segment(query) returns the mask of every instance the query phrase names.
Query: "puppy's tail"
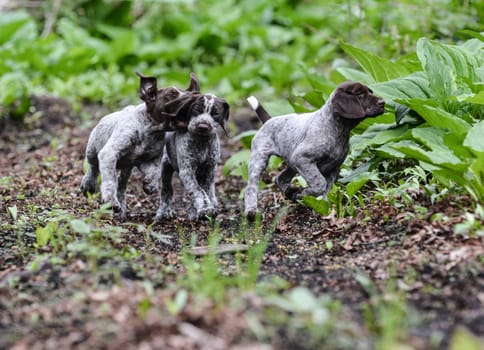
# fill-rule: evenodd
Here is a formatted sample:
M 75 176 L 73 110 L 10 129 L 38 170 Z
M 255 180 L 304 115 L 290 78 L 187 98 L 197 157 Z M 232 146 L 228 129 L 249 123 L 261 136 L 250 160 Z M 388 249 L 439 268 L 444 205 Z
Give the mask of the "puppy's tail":
M 265 109 L 254 96 L 251 96 L 246 99 L 252 108 L 256 113 L 258 117 L 263 124 L 268 121 L 271 117 L 267 111 Z

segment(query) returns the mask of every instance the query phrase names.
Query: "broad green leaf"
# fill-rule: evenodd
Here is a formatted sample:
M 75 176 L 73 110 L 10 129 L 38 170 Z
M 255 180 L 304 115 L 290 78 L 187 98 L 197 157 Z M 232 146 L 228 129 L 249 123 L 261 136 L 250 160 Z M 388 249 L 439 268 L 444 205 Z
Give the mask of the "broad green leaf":
M 302 199 L 302 203 L 308 207 L 312 209 L 318 213 L 324 216 L 329 215 L 331 210 L 331 205 L 329 201 L 320 197 L 308 196 L 304 196 Z
M 249 149 L 244 149 L 232 155 L 226 162 L 223 168 L 223 175 L 225 176 L 229 174 L 242 176 L 246 181 L 247 177 L 247 171 L 248 163 L 250 158 L 251 152 Z
M 320 75 L 313 72 L 310 72 L 305 65 L 301 64 L 299 64 L 299 66 L 305 77 L 308 81 L 313 89 L 324 91 L 325 93 L 330 94 L 333 89 L 334 89 L 335 85 L 335 84 L 325 77 Z
M 323 92 L 319 90 L 313 90 L 303 95 L 303 98 L 310 104 L 316 108 L 320 108 L 324 105 L 325 101 L 323 97 Z
M 75 219 L 70 221 L 70 224 L 74 232 L 83 234 L 87 234 L 90 233 L 91 230 L 89 226 L 85 221 L 79 219 Z
M 412 158 L 419 161 L 449 168 L 453 168 L 462 172 L 468 167 L 446 147 L 435 142 L 435 140 L 426 140 L 426 143 L 434 147 L 432 151 L 428 151 L 414 141 L 406 140 L 390 144 L 389 147 L 406 155 L 406 157 Z M 422 134 L 417 136 L 423 136 Z
M 21 28 L 28 23 L 33 24 L 33 20 L 27 12 L 21 11 L 15 11 L 11 12 L 0 12 L 0 45 L 10 40 L 13 40 L 17 31 Z
M 429 148 L 432 152 L 427 152 L 427 154 L 431 159 L 430 163 L 437 164 L 447 164 L 455 166 L 460 165 L 465 166 L 459 158 L 455 156 L 451 150 L 445 145 L 444 141 L 444 137 L 447 132 L 443 129 L 428 127 L 423 128 L 417 128 L 412 130 L 412 135 L 423 144 Z
M 375 84 L 371 86 L 376 95 L 380 96 L 386 100 L 405 99 L 413 98 L 426 99 L 430 98 L 432 95 L 427 77 L 423 72 L 417 72 L 405 77 L 399 78 L 386 82 Z
M 484 105 L 484 91 L 480 91 L 480 92 L 472 96 L 465 99 L 464 101 L 467 102 L 477 104 Z
M 399 102 L 409 107 L 418 113 L 429 125 L 450 130 L 456 133 L 465 133 L 470 129 L 470 125 L 462 119 L 440 108 L 432 106 L 433 101 L 416 99 L 412 99 L 408 100 L 396 100 Z
M 241 142 L 244 148 L 249 149 L 250 149 L 252 140 L 255 135 L 256 131 L 257 130 L 250 130 L 243 132 L 234 137 L 234 140 L 242 141 Z
M 375 172 L 365 172 L 367 173 L 362 173 L 355 177 L 351 182 L 346 185 L 345 190 L 346 195 L 350 198 L 354 196 L 359 190 L 362 187 L 369 181 L 372 180 L 378 180 L 379 178 L 377 173 Z
M 370 85 L 374 83 L 374 81 L 371 76 L 364 72 L 352 68 L 344 67 L 339 67 L 335 69 L 340 73 L 348 80 L 360 82 L 367 85 Z
M 455 155 L 462 159 L 470 159 L 474 158 L 473 153 L 469 149 L 469 148 L 463 145 L 464 139 L 467 135 L 463 134 L 450 133 L 445 135 L 443 139 L 446 146 L 453 151 Z
M 354 149 L 359 149 L 374 145 L 381 145 L 400 140 L 405 134 L 409 128 L 408 124 L 404 124 L 396 126 L 391 125 L 387 124 L 372 124 L 366 131 L 361 134 L 352 136 L 350 140 L 351 148 Z
M 355 59 L 360 65 L 364 71 L 370 75 L 374 82 L 382 82 L 406 76 L 410 73 L 402 64 L 392 62 L 389 60 L 379 57 L 374 54 L 352 46 L 341 41 L 340 44 L 344 51 Z
M 471 149 L 476 152 L 484 152 L 484 121 L 479 121 L 481 122 L 476 123 L 468 132 L 463 144 Z
M 430 86 L 440 105 L 443 105 L 446 99 L 450 97 L 472 92 L 470 82 L 476 82 L 480 80 L 476 70 L 484 64 L 484 57 L 470 52 L 458 46 L 442 44 L 425 38 L 420 38 L 417 43 L 417 54 L 428 77 Z

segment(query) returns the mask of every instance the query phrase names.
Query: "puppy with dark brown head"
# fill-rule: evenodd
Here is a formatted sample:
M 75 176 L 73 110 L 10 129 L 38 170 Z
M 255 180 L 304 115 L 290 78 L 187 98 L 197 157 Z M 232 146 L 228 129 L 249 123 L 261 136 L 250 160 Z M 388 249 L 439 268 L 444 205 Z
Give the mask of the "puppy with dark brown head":
M 322 108 L 312 113 L 283 115 L 271 119 L 269 115 L 253 96 L 247 99 L 264 124 L 254 137 L 252 142 L 251 157 L 249 163 L 249 179 L 244 198 L 245 214 L 250 218 L 254 218 L 258 211 L 257 206 L 257 199 L 259 179 L 271 155 L 276 155 L 286 160 L 287 166 L 276 178 L 276 184 L 287 197 L 293 200 L 299 199 L 306 195 L 319 196 L 325 196 L 338 176 L 340 166 L 348 155 L 350 131 L 365 118 L 378 116 L 384 112 L 384 100 L 375 96 L 369 88 L 361 83 L 351 82 L 345 82 L 338 86 Z M 306 181 L 309 187 L 303 188 L 298 188 L 291 183 L 293 177 L 299 173 Z
M 158 221 L 172 217 L 174 213 L 171 207 L 171 201 L 173 193 L 172 182 L 173 175 L 176 171 L 184 187 L 190 196 L 192 203 L 188 213 L 189 219 L 194 220 L 203 219 L 207 217 L 215 217 L 217 213 L 217 201 L 215 191 L 215 173 L 220 154 L 220 147 L 217 132 L 217 125 L 227 132 L 227 124 L 229 116 L 229 105 L 226 101 L 211 94 L 192 94 L 189 104 L 185 105 L 184 111 L 179 113 L 180 126 L 185 122 L 186 128 L 168 133 L 166 147 L 162 162 L 162 184 L 160 206 L 154 219 Z
M 161 160 L 165 143 L 165 135 L 167 131 L 177 129 L 179 121 L 178 115 L 190 100 L 192 94 L 199 93 L 199 85 L 197 77 L 191 73 L 189 87 L 185 90 L 174 87 L 157 89 L 157 79 L 137 73 L 140 79 L 139 94 L 144 103 L 134 106 L 128 106 L 122 110 L 103 117 L 90 134 L 86 150 L 86 160 L 89 166 L 88 170 L 81 182 L 81 189 L 84 194 L 93 193 L 96 189 L 98 175 L 101 174 L 101 192 L 102 202 L 111 203 L 113 210 L 125 217 L 126 211 L 125 195 L 127 184 L 133 168 L 137 167 L 143 175 L 143 188 L 146 193 L 150 194 L 155 192 L 159 186 Z

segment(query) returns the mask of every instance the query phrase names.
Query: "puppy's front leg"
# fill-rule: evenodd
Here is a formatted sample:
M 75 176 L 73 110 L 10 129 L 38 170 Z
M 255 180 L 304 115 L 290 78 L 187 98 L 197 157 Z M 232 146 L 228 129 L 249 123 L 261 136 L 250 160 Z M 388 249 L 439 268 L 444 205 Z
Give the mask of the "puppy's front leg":
M 127 168 L 121 169 L 119 175 L 118 180 L 117 197 L 120 204 L 121 216 L 121 218 L 124 218 L 126 214 L 127 210 L 125 195 L 128 181 L 131 175 L 132 169 L 132 167 Z
M 300 199 L 304 196 L 315 196 L 326 195 L 327 183 L 326 179 L 321 173 L 315 162 L 310 159 L 303 157 L 292 157 L 299 160 L 295 163 L 295 168 L 300 175 L 305 179 L 309 186 L 296 194 L 294 199 Z
M 156 213 L 155 221 L 161 221 L 164 219 L 168 219 L 173 217 L 174 213 L 171 207 L 171 203 L 173 194 L 172 177 L 173 177 L 174 169 L 169 160 L 168 157 L 163 157 L 161 167 L 161 181 L 162 183 L 161 188 L 160 205 Z
M 148 162 L 140 164 L 138 168 L 143 175 L 143 189 L 146 194 L 154 194 L 158 189 L 160 185 L 161 169 L 161 156 Z
M 211 216 L 214 217 L 217 215 L 217 210 L 218 202 L 216 197 L 215 186 L 215 170 L 216 164 L 210 164 L 206 166 L 208 167 L 207 171 L 198 176 L 198 181 L 200 185 L 208 196 L 209 200 L 207 209 L 212 211 Z
M 195 176 L 193 169 L 179 168 L 179 177 L 183 184 L 185 189 L 189 194 L 192 200 L 192 204 L 195 212 L 190 212 L 189 215 L 190 220 L 198 220 L 202 219 L 207 215 L 211 215 L 210 208 L 206 208 L 210 202 L 209 198 L 207 194 L 199 184 Z
M 119 202 L 117 194 L 118 183 L 117 176 L 116 164 L 117 160 L 117 153 L 107 145 L 98 153 L 99 167 L 101 175 L 101 195 L 103 203 L 111 203 L 112 207 L 115 212 L 121 211 L 121 205 Z

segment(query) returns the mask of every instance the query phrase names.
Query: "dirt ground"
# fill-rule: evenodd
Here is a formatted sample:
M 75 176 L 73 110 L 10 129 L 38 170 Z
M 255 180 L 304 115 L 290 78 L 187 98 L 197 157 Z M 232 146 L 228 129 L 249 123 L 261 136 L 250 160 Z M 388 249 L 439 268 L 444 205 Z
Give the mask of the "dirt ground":
M 32 248 L 38 223 L 53 209 L 62 209 L 79 217 L 99 207 L 99 198 L 90 203 L 78 192 L 83 170 L 83 153 L 90 130 L 80 126 L 80 119 L 64 102 L 45 98 L 36 100 L 37 110 L 43 112 L 40 118 L 30 117 L 27 127 L 21 129 L 7 122 L 0 138 L 0 178 L 11 176 L 0 185 L 0 348 L 27 349 L 57 348 L 158 349 L 284 349 L 312 348 L 281 326 L 271 339 L 262 341 L 251 333 L 242 313 L 255 311 L 260 307 L 256 296 L 249 297 L 242 308 L 220 308 L 208 302 L 199 302 L 197 308 L 187 308 L 176 315 L 168 316 L 150 312 L 140 317 L 139 304 L 148 295 L 156 307 L 177 293 L 171 286 L 181 268 L 181 241 L 184 233 L 197 233 L 199 244 L 205 244 L 211 228 L 210 224 L 188 222 L 185 213 L 187 197 L 177 194 L 177 219 L 153 226 L 168 242 L 149 242 L 135 225 L 125 225 L 113 218 L 106 221 L 127 228 L 124 244 L 142 251 L 137 263 L 144 268 L 136 269 L 115 259 L 100 259 L 94 272 L 89 259 L 59 254 L 60 264 L 42 260 L 36 270 L 28 267 L 36 256 L 44 252 L 55 255 L 49 247 L 37 251 Z M 287 202 L 270 186 L 261 195 L 261 207 L 265 214 L 263 230 L 268 231 L 282 207 L 288 207 L 288 211 L 277 224 L 263 258 L 259 280 L 277 275 L 293 286 L 305 286 L 317 295 L 327 295 L 341 301 L 348 318 L 361 326 L 354 331 L 363 339 L 371 338 L 364 324 L 364 305 L 371 305 L 375 297 L 356 276 L 367 276 L 384 297 L 391 279 L 396 281 L 398 289 L 404 291 L 409 309 L 417 311 L 418 319 L 409 329 L 406 342 L 415 349 L 446 348 L 453 331 L 459 326 L 463 326 L 477 336 L 484 337 L 484 238 L 455 234 L 453 226 L 460 222 L 471 202 L 466 196 L 452 196 L 433 204 L 421 193 L 414 193 L 413 205 L 397 208 L 388 201 L 372 201 L 353 218 L 323 217 L 302 205 Z M 220 168 L 217 184 L 220 212 L 219 217 L 222 242 L 233 242 L 242 222 L 239 194 L 245 185 L 241 179 L 222 176 Z M 146 225 L 151 222 L 157 207 L 157 196 L 144 195 L 139 179 L 135 174 L 128 188 L 129 222 Z M 19 217 L 25 215 L 20 238 L 8 209 L 16 205 Z M 222 135 L 224 160 L 240 145 Z M 142 280 L 149 280 L 154 289 L 143 287 Z M 446 219 L 432 221 L 436 213 Z M 372 348 L 371 341 L 359 348 Z M 111 271 L 119 271 L 121 276 L 114 276 Z

